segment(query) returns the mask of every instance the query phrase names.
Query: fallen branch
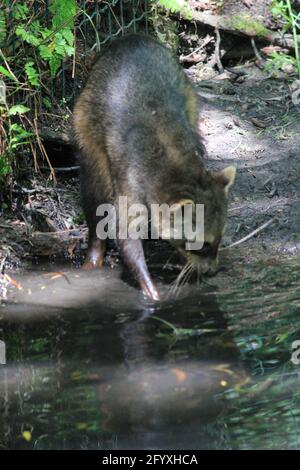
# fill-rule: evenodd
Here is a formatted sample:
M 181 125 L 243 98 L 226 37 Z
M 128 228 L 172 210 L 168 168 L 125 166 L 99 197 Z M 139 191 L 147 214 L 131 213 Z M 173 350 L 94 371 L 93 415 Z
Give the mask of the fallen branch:
M 43 141 L 47 142 L 51 142 L 62 145 L 71 145 L 70 133 L 70 129 L 66 129 L 66 131 L 61 132 L 63 131 L 58 130 L 56 131 L 52 129 L 45 127 L 41 127 L 39 130 L 40 135 Z
M 74 166 L 66 167 L 53 167 L 53 170 L 56 172 L 54 173 L 65 172 L 71 172 L 78 171 L 80 170 L 80 166 L 78 165 Z M 49 168 L 44 166 L 41 166 L 40 169 L 43 170 L 49 170 Z
M 196 62 L 201 61 L 197 59 L 197 58 L 199 56 L 199 52 L 203 50 L 213 39 L 213 37 L 208 35 L 204 39 L 202 44 L 186 56 L 180 56 L 179 60 L 181 64 L 182 63 Z
M 262 68 L 263 62 L 263 60 L 259 53 L 259 52 L 256 46 L 255 40 L 252 36 L 251 41 L 251 45 L 252 47 L 257 60 L 258 65 L 261 69 Z
M 220 50 L 221 40 L 220 32 L 218 28 L 216 28 L 215 31 L 216 36 L 215 53 L 215 58 L 218 68 L 219 72 L 222 73 L 224 72 L 224 68 L 222 63 L 221 60 L 221 54 Z
M 220 251 L 223 251 L 233 247 L 239 245 L 248 240 L 266 228 L 270 225 L 275 221 L 275 218 L 272 218 L 256 229 L 241 239 L 231 244 L 220 249 Z
M 225 15 L 215 15 L 208 12 L 194 11 L 193 9 L 192 13 L 192 17 L 191 21 L 196 21 L 215 30 L 217 29 L 231 34 L 251 38 L 255 38 L 263 40 L 269 43 L 277 45 L 281 47 L 285 47 L 291 50 L 295 49 L 294 37 L 290 34 L 284 34 L 272 31 L 262 25 L 253 17 L 253 23 L 254 27 L 252 27 L 251 22 L 243 21 L 247 25 L 243 27 L 236 21 L 236 17 Z M 251 19 L 251 15 L 241 15 L 241 18 L 246 20 L 247 16 Z M 258 31 L 255 27 L 256 22 L 261 26 Z M 298 38 L 298 43 L 300 47 L 300 38 Z

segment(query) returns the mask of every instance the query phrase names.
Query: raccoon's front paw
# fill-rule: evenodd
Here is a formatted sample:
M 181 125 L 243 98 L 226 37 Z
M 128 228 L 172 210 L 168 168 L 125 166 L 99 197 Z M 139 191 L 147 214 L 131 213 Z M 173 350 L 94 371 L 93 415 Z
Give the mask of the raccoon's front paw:
M 104 257 L 101 253 L 95 252 L 92 251 L 87 254 L 86 258 L 82 267 L 85 270 L 90 270 L 102 268 L 102 267 L 104 263 Z
M 147 282 L 140 281 L 140 285 L 144 294 L 145 294 L 149 299 L 157 301 L 160 300 L 160 294 L 158 290 L 154 284 L 151 281 L 146 283 Z

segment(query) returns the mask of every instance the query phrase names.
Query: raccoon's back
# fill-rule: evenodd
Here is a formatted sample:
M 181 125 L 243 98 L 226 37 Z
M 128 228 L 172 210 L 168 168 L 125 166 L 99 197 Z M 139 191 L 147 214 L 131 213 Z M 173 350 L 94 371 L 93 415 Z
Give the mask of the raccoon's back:
M 142 35 L 130 35 L 114 42 L 102 52 L 93 68 L 87 83 L 75 106 L 74 117 L 75 131 L 77 135 L 81 133 L 80 127 L 93 129 L 98 135 L 103 136 L 108 132 L 118 131 L 119 135 L 127 132 L 129 128 L 139 123 L 144 123 L 150 126 L 158 126 L 158 120 L 167 121 L 185 119 L 185 114 L 190 112 L 188 100 L 192 97 L 196 99 L 195 94 L 183 71 L 169 50 L 152 38 Z

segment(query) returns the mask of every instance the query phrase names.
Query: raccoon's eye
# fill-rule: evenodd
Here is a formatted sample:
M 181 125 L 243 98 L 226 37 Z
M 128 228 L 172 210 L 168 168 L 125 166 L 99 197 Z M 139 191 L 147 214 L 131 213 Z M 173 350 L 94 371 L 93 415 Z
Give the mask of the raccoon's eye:
M 203 246 L 197 253 L 197 254 L 202 255 L 208 256 L 213 254 L 214 248 L 212 244 L 208 242 L 204 242 Z
M 218 245 L 214 243 L 215 244 L 212 244 L 208 242 L 204 242 L 203 246 L 200 250 L 194 251 L 194 255 L 195 254 L 199 256 L 203 256 L 215 258 L 217 254 L 218 249 Z

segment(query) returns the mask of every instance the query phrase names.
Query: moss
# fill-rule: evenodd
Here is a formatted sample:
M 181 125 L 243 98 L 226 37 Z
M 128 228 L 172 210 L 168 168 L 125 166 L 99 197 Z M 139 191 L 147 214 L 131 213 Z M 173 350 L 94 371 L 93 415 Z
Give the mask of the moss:
M 178 30 L 179 22 L 175 21 L 170 17 L 160 10 L 158 10 L 156 14 L 151 19 L 153 26 L 155 32 L 157 37 L 162 43 L 166 45 L 176 54 L 178 50 L 179 43 Z
M 270 31 L 259 21 L 248 14 L 240 14 L 236 15 L 226 18 L 226 26 L 232 29 L 234 29 L 246 34 L 246 35 L 258 37 L 266 37 L 270 35 Z

